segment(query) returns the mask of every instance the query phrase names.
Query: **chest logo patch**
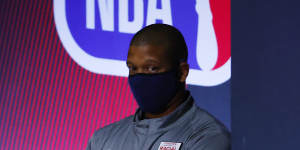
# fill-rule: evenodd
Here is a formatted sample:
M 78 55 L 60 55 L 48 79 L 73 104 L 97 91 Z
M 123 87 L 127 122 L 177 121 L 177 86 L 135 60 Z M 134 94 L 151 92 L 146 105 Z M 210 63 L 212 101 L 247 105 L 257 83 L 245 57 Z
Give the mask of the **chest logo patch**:
M 182 143 L 168 142 L 161 142 L 159 147 L 158 150 L 179 150 L 180 147 Z

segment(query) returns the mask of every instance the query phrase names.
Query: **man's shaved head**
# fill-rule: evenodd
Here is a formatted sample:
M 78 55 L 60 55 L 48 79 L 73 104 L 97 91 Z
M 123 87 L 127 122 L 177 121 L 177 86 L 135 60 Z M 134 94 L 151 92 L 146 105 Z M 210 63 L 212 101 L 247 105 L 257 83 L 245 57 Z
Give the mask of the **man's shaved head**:
M 187 47 L 184 38 L 180 32 L 179 30 L 172 26 L 165 24 L 153 24 L 148 26 L 147 26 L 136 33 L 132 39 L 130 43 L 130 46 L 138 46 L 149 45 L 162 46 L 167 50 L 167 54 L 173 62 L 172 63 L 186 62 L 187 60 L 187 54 L 188 56 Z

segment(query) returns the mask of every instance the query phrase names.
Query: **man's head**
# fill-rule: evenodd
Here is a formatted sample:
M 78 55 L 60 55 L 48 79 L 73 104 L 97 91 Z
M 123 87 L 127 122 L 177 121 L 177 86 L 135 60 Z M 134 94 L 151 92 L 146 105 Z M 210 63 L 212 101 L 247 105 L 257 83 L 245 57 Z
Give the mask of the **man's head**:
M 158 117 L 167 114 L 175 109 L 179 104 L 182 99 L 183 94 L 185 90 L 185 81 L 189 71 L 189 66 L 187 63 L 187 47 L 184 39 L 181 33 L 175 28 L 169 25 L 161 24 L 154 24 L 144 28 L 135 34 L 131 41 L 127 59 L 127 65 L 129 69 L 129 81 L 131 89 L 141 109 L 149 114 L 159 114 Z
M 177 70 L 178 74 L 178 78 L 180 82 L 184 82 L 188 74 L 189 68 L 187 61 L 188 52 L 187 51 L 187 47 L 184 38 L 180 32 L 176 28 L 169 25 L 163 24 L 154 24 L 146 27 L 136 33 L 130 42 L 130 46 L 127 59 L 127 63 L 131 75 L 138 73 L 143 73 L 147 74 L 164 72 L 172 70 Z

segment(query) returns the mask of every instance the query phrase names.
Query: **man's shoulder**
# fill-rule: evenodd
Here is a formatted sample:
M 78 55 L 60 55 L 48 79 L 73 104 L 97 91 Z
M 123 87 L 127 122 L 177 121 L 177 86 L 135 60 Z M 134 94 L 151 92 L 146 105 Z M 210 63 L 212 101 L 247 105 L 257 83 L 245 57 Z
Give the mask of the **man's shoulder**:
M 92 141 L 97 143 L 97 141 L 106 140 L 104 139 L 109 138 L 109 136 L 113 135 L 117 132 L 121 130 L 126 129 L 129 127 L 133 120 L 133 115 L 130 116 L 125 118 L 120 120 L 120 121 L 115 122 L 97 130 L 96 130 L 91 138 Z
M 214 134 L 229 134 L 229 132 L 228 130 L 223 123 L 222 123 L 211 114 L 205 110 L 197 106 L 195 106 L 195 112 L 192 120 L 190 123 L 195 133 L 196 132 L 207 131 L 207 133 Z M 194 105 L 196 105 L 195 103 Z
M 221 122 L 208 112 L 200 107 L 197 106 L 193 108 L 195 109 L 193 116 L 193 119 L 190 121 L 189 126 L 191 127 L 192 133 L 189 138 L 187 142 L 189 143 L 188 145 L 192 146 L 192 145 L 203 147 L 210 147 L 217 144 L 214 143 L 219 143 L 220 150 L 221 149 L 228 149 L 230 146 L 230 133 L 226 127 Z M 220 148 L 223 147 L 225 148 Z
M 101 148 L 104 144 L 105 143 L 111 138 L 113 138 L 112 136 L 116 135 L 116 133 L 121 132 L 122 132 L 128 128 L 132 122 L 133 120 L 133 115 L 128 117 L 127 117 L 116 122 L 108 125 L 95 131 L 92 136 L 89 140 L 89 142 L 87 146 L 86 150 L 91 150 Z

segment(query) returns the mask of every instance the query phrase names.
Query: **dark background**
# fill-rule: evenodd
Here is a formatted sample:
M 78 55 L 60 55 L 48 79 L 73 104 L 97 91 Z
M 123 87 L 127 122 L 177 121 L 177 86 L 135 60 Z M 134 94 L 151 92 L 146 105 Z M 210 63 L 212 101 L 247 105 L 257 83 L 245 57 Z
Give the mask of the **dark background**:
M 294 150 L 299 149 L 300 137 L 300 87 L 300 69 L 299 65 L 300 55 L 300 1 L 289 1 L 277 0 L 268 1 L 256 0 L 232 0 L 232 81 L 232 128 L 233 150 Z

